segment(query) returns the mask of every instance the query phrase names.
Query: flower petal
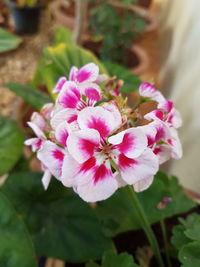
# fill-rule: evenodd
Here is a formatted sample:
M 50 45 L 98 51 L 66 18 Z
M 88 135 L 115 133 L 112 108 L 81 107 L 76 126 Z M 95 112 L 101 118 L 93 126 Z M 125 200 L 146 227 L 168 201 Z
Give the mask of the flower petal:
M 172 151 L 172 147 L 171 149 L 170 145 L 166 144 L 161 144 L 163 145 L 156 145 L 153 150 L 154 154 L 158 157 L 159 163 L 160 164 L 162 164 L 167 161 L 171 158 Z
M 71 155 L 67 153 L 64 158 L 62 169 L 62 171 L 61 182 L 62 182 L 64 186 L 69 187 L 75 186 L 76 184 L 76 176 L 78 172 L 80 169 L 80 164 L 75 160 L 74 159 Z
M 63 109 L 61 110 L 56 113 L 55 114 L 52 118 L 50 122 L 51 125 L 53 129 L 56 129 L 60 123 L 66 122 L 71 124 L 72 123 L 76 121 L 77 119 L 77 111 L 74 109 Z
M 77 82 L 81 83 L 84 82 L 92 82 L 97 80 L 99 72 L 99 67 L 93 63 L 89 63 L 85 65 L 78 71 L 76 78 Z
M 170 144 L 172 148 L 172 155 L 171 153 L 172 158 L 176 159 L 180 159 L 181 158 L 183 154 L 182 147 L 178 134 L 177 130 L 173 128 L 170 128 L 171 138 L 167 140 Z
M 110 164 L 103 164 L 103 163 L 97 166 L 96 166 L 89 171 L 87 172 L 80 172 L 79 176 L 77 177 L 78 181 L 76 188 L 76 191 L 82 199 L 88 202 L 94 202 L 103 200 L 109 198 L 118 188 L 118 184 L 113 174 L 109 165 Z
M 46 139 L 46 137 L 42 130 L 34 123 L 31 122 L 27 122 L 28 125 L 33 131 L 36 135 L 38 137 L 42 139 Z
M 116 162 L 120 170 L 123 180 L 127 182 L 129 184 L 134 184 L 139 181 L 153 175 L 158 171 L 158 160 L 156 156 L 152 151 L 151 149 L 147 148 L 142 155 L 137 158 L 133 159 L 126 157 L 123 153 L 118 156 L 117 162 Z
M 45 131 L 47 129 L 47 125 L 43 117 L 37 112 L 33 112 L 31 118 L 31 123 L 35 124 L 41 131 Z
M 76 131 L 69 135 L 67 142 L 68 151 L 74 159 L 80 163 L 82 163 L 87 160 L 91 157 L 93 156 L 95 149 L 99 147 L 100 139 L 100 137 L 99 132 L 93 129 L 86 129 L 84 130 Z
M 50 120 L 51 118 L 52 113 L 54 106 L 54 104 L 52 103 L 48 103 L 44 105 L 40 111 L 40 113 L 46 120 Z
M 125 155 L 130 158 L 132 158 L 140 156 L 144 151 L 147 147 L 147 138 L 143 132 L 138 128 L 134 127 L 127 130 L 121 132 L 113 136 L 112 136 L 108 139 L 109 143 L 113 144 L 114 145 L 114 149 L 116 149 L 121 153 Z
M 179 111 L 174 108 L 173 108 L 171 112 L 168 115 L 167 119 L 167 123 L 171 126 L 175 128 L 178 128 L 182 126 L 182 121 L 181 116 L 179 112 Z
M 45 141 L 43 144 L 42 148 L 37 152 L 37 156 L 40 161 L 46 166 L 48 166 L 49 171 L 58 179 L 60 179 L 62 172 L 62 168 L 63 162 L 65 155 L 66 152 L 61 148 L 54 143 L 50 141 Z
M 51 180 L 51 179 L 52 174 L 51 173 L 47 168 L 44 172 L 42 179 L 42 183 L 44 187 L 44 188 L 46 191 L 48 187 Z
M 99 86 L 97 84 L 93 83 L 84 83 L 84 84 L 79 86 L 81 90 L 81 93 L 87 97 L 87 99 L 93 103 L 93 102 L 97 102 L 101 100 L 101 90 Z
M 67 108 L 76 108 L 77 105 L 81 98 L 80 91 L 75 82 L 66 82 L 63 87 L 61 91 L 58 96 L 58 102 L 62 107 Z
M 149 188 L 153 181 L 154 177 L 155 176 L 149 176 L 149 177 L 139 181 L 134 184 L 133 187 L 135 192 L 141 192 Z
M 100 74 L 99 76 L 98 74 L 97 80 L 93 81 L 96 83 L 100 83 L 105 81 L 109 78 L 107 74 Z
M 139 88 L 139 93 L 141 96 L 151 98 L 153 100 L 158 102 L 159 103 L 165 101 L 165 99 L 163 95 L 162 95 L 160 91 L 157 90 L 154 86 L 147 82 L 145 82 L 141 84 Z
M 121 121 L 116 120 L 113 114 L 107 110 L 102 107 L 97 106 L 99 107 L 88 107 L 84 109 L 79 113 L 77 121 L 81 129 L 84 129 L 89 128 L 97 130 L 100 134 L 102 138 L 106 138 L 111 132 L 115 130 L 121 125 Z
M 55 135 L 55 136 L 57 140 L 62 146 L 66 147 L 67 144 L 66 143 L 67 139 L 69 135 L 69 134 L 72 130 L 69 124 L 65 122 L 63 122 L 59 124 L 57 128 L 56 126 Z
M 69 81 L 75 81 L 76 80 L 76 76 L 78 72 L 78 68 L 75 66 L 73 66 L 70 70 L 69 77 Z
M 164 112 L 161 110 L 157 110 L 159 109 L 152 111 L 148 113 L 144 116 L 145 119 L 150 120 L 157 120 L 164 121 L 165 117 L 164 116 Z
M 113 116 L 114 116 L 115 120 L 119 122 L 119 126 L 122 122 L 122 118 L 120 113 L 118 109 L 115 104 L 111 103 L 104 103 L 102 106 L 103 108 L 111 112 L 112 112 Z
M 35 137 L 37 138 L 32 138 L 28 139 L 23 143 L 28 146 L 32 146 L 32 151 L 35 152 L 39 149 L 40 149 L 43 143 L 43 140 L 40 138 L 39 138 Z
M 53 93 L 57 93 L 61 91 L 63 86 L 67 80 L 66 77 L 60 77 L 55 86 L 53 90 L 52 91 Z

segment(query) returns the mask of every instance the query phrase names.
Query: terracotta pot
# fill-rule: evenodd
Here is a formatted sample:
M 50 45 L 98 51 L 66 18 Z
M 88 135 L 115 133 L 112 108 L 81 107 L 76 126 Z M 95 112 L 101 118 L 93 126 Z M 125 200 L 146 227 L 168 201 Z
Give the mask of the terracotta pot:
M 152 0 L 140 0 L 136 3 L 138 3 L 138 5 L 146 8 L 149 8 L 152 2 Z
M 138 64 L 135 66 L 129 69 L 134 73 L 134 74 L 139 75 L 145 72 L 147 69 L 149 65 L 149 57 L 145 50 L 140 46 L 136 44 L 131 47 L 131 52 L 135 54 L 138 59 Z

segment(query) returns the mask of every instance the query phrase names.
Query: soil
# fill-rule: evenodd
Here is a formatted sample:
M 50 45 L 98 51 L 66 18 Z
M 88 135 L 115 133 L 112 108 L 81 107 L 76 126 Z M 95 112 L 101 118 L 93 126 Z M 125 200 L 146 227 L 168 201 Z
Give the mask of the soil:
M 28 83 L 32 78 L 34 74 L 39 60 L 41 56 L 42 50 L 43 48 L 51 43 L 52 38 L 55 26 L 52 26 L 51 19 L 48 14 L 48 13 L 43 11 L 41 15 L 41 23 L 40 28 L 38 33 L 34 35 L 23 35 L 23 42 L 16 50 L 5 53 L 0 54 L 0 114 L 2 115 L 9 116 L 15 118 L 17 117 L 16 111 L 21 101 L 19 98 L 7 89 L 5 87 L 5 83 L 11 82 Z M 9 18 L 6 25 L 4 22 L 4 28 L 14 32 L 14 29 Z M 3 11 L 7 14 L 6 11 L 5 5 Z

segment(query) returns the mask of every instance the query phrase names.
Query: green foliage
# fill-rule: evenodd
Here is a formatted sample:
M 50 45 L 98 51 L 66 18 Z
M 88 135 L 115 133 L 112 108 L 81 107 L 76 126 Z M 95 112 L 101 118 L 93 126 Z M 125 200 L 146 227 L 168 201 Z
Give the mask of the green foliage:
M 135 263 L 134 262 L 133 257 L 127 253 L 122 253 L 118 255 L 111 251 L 107 251 L 103 256 L 102 260 L 102 264 L 100 265 L 99 265 L 95 263 L 89 263 L 85 266 L 88 267 L 138 267 L 140 266 Z
M 194 213 L 189 215 L 186 219 L 181 218 L 179 219 L 180 223 L 180 225 L 175 226 L 173 229 L 173 235 L 171 241 L 172 245 L 177 249 L 178 253 L 178 258 L 182 264 L 181 266 L 186 267 L 199 267 L 200 265 L 200 215 Z
M 38 110 L 40 110 L 44 104 L 51 102 L 52 102 L 52 98 L 48 97 L 50 96 L 36 89 L 26 85 L 18 83 L 9 83 L 5 85 L 8 88 L 13 92 L 24 99 L 25 101 L 34 107 Z
M 0 116 L 0 168 L 0 176 L 10 171 L 14 166 L 20 157 L 22 151 L 23 143 L 23 135 L 21 131 L 15 122 L 6 117 Z
M 184 267 L 199 267 L 200 265 L 200 242 L 194 241 L 195 242 L 191 242 L 186 245 L 182 247 L 179 253 L 179 259 L 182 264 L 181 266 Z
M 16 266 L 25 267 L 37 267 L 36 261 L 36 257 L 34 253 L 34 248 L 24 223 L 20 217 L 17 214 L 14 208 L 5 195 L 0 192 L 0 266 L 5 267 L 18 267 Z
M 18 212 L 27 224 L 28 228 L 32 235 L 36 248 L 40 255 L 47 256 L 73 262 L 81 262 L 93 259 L 101 258 L 103 252 L 112 247 L 111 241 L 103 235 L 100 224 L 91 207 L 71 191 L 66 189 L 61 183 L 54 180 L 50 185 L 47 191 L 44 190 L 41 181 L 41 174 L 25 172 L 12 174 L 7 180 L 2 190 L 9 198 L 13 203 Z
M 2 29 L 0 29 L 0 53 L 3 52 L 5 52 L 16 49 L 20 44 L 22 41 L 22 39 Z
M 130 71 L 126 68 L 116 63 L 105 61 L 103 63 L 107 69 L 109 74 L 112 76 L 116 76 L 118 80 L 119 79 L 120 79 L 124 80 L 124 84 L 121 89 L 121 92 L 128 93 L 138 90 L 139 84 L 140 86 L 141 81 L 138 76 L 137 76 Z
M 70 32 L 67 28 L 63 27 L 62 28 L 61 26 L 57 28 L 54 38 L 54 45 L 59 45 L 61 43 L 65 43 L 69 45 L 73 45 L 71 30 Z
M 165 174 L 160 172 L 155 176 L 153 183 L 149 189 L 143 192 L 137 194 L 140 202 L 144 209 L 148 219 L 151 224 L 157 222 L 161 219 L 167 218 L 187 211 L 194 207 L 196 205 L 193 201 L 186 197 L 182 190 L 182 187 L 178 184 L 178 180 L 174 177 L 169 177 Z M 126 193 L 126 188 L 121 188 L 110 198 L 106 200 L 99 203 L 96 209 L 96 213 L 101 219 L 106 233 L 111 236 L 114 236 L 119 233 L 127 231 L 141 228 L 140 224 L 135 213 L 134 208 L 130 202 L 129 197 Z M 158 203 L 162 201 L 164 197 L 172 197 L 172 202 L 168 203 L 164 209 L 157 209 Z
M 91 52 L 80 47 L 64 43 L 59 44 L 51 47 L 44 48 L 44 55 L 41 60 L 38 67 L 32 83 L 36 88 L 42 81 L 46 86 L 51 94 L 53 89 L 58 79 L 62 76 L 68 76 L 71 67 L 76 66 L 79 68 L 88 63 L 92 62 L 98 65 L 101 73 L 107 73 L 105 68 L 95 56 Z
M 106 0 L 99 0 L 95 6 L 91 9 L 89 25 L 93 35 L 101 41 L 100 58 L 103 60 L 114 61 L 119 63 L 126 64 L 126 53 L 127 49 L 131 47 L 133 40 L 144 30 L 146 22 L 140 17 L 134 13 L 126 10 L 126 7 L 123 11 L 122 9 L 119 10 L 116 8 Z M 129 4 L 128 2 L 124 5 Z

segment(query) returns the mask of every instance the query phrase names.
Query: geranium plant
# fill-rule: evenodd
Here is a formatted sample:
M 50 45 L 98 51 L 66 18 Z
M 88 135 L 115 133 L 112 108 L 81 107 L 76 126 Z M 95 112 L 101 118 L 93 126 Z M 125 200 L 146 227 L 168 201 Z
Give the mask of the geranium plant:
M 61 77 L 52 92 L 57 93 L 55 104 L 51 103 L 45 105 L 39 113 L 34 112 L 29 124 L 36 136 L 26 141 L 25 145 L 31 145 L 41 163 L 44 174 L 42 181 L 46 190 L 48 186 L 52 175 L 67 187 L 72 187 L 77 194 L 84 200 L 88 202 L 100 201 L 109 198 L 120 187 L 127 186 L 127 194 L 131 195 L 132 202 L 138 213 L 144 230 L 160 265 L 163 265 L 157 242 L 135 193 L 145 190 L 152 184 L 154 176 L 159 169 L 159 165 L 171 158 L 179 159 L 182 155 L 181 145 L 178 136 L 177 130 L 181 125 L 181 118 L 173 103 L 165 98 L 155 87 L 148 83 L 141 83 L 139 90 L 141 98 L 134 110 L 128 107 L 125 99 L 121 95 L 119 90 L 124 82 L 109 78 L 104 74 L 99 74 L 99 67 L 93 63 L 89 63 L 79 69 L 76 67 L 72 67 L 68 78 Z M 158 104 L 156 108 L 143 117 L 149 122 L 143 126 L 139 124 L 141 117 L 139 111 L 140 103 L 154 101 Z
M 200 242 L 198 232 L 200 228 L 199 216 L 195 214 L 190 215 L 185 219 L 185 213 L 198 208 L 195 202 L 186 196 L 176 177 L 158 171 L 159 165 L 171 158 L 178 159 L 183 155 L 177 131 L 181 124 L 180 116 L 173 103 L 165 98 L 154 86 L 148 83 L 139 84 L 139 80 L 123 67 L 116 67 L 111 63 L 104 65 L 90 52 L 72 44 L 66 30 L 60 29 L 57 35 L 53 46 L 44 49 L 44 54 L 40 62 L 31 86 L 11 82 L 6 86 L 20 96 L 36 110 L 27 124 L 31 127 L 23 128 L 27 136 L 26 144 L 29 154 L 22 154 L 23 135 L 15 123 L 1 117 L 0 150 L 0 175 L 9 174 L 0 191 L 0 265 L 9 267 L 24 266 L 36 267 L 42 256 L 63 260 L 70 266 L 77 263 L 87 267 L 108 266 L 124 267 L 149 266 L 179 266 L 181 261 L 183 267 L 199 266 Z M 123 97 L 122 93 L 135 91 L 139 89 L 138 100 L 128 105 L 128 99 Z M 36 161 L 41 165 L 42 173 L 33 171 L 32 164 Z M 49 94 L 35 89 L 44 84 Z M 148 107 L 148 112 L 144 112 L 143 106 Z M 180 213 L 182 218 L 176 219 Z M 142 227 L 147 238 L 143 235 Z

